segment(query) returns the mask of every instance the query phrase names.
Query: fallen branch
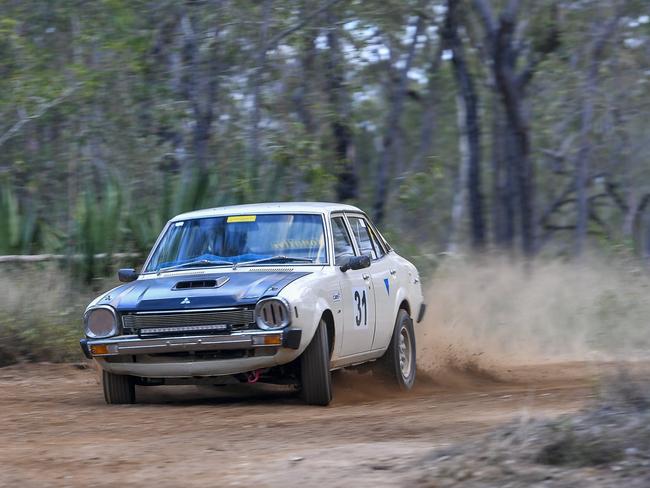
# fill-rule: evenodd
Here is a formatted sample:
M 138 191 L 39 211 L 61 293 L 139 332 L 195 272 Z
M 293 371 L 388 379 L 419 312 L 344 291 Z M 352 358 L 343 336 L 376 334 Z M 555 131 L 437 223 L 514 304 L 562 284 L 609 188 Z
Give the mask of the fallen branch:
M 310 14 L 306 16 L 300 21 L 285 30 L 280 32 L 271 38 L 266 44 L 265 50 L 269 51 L 275 48 L 280 41 L 285 38 L 296 32 L 309 23 L 335 4 L 340 2 L 342 0 L 330 0 Z
M 19 133 L 22 128 L 29 122 L 39 118 L 44 115 L 47 111 L 63 102 L 68 97 L 77 89 L 79 85 L 66 88 L 60 96 L 41 105 L 35 113 L 31 115 L 25 115 L 19 120 L 3 134 L 0 137 L 0 147 L 7 141 Z

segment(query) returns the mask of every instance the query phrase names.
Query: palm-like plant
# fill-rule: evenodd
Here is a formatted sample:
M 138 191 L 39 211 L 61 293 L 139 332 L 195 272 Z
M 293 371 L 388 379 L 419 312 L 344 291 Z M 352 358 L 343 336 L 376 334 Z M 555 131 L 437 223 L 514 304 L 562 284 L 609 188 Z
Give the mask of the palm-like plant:
M 0 184 L 0 253 L 5 254 L 26 254 L 38 246 L 38 230 L 39 224 L 34 206 L 21 206 L 16 195 L 8 182 L 5 178 Z

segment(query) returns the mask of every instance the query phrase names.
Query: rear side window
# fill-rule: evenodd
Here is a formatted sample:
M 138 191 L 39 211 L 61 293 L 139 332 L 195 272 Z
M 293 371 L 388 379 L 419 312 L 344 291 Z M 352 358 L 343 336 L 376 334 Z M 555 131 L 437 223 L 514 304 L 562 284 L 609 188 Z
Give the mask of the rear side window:
M 370 257 L 373 261 L 384 255 L 383 249 L 382 249 L 365 219 L 358 217 L 349 217 L 349 221 L 355 238 L 362 254 Z
M 342 258 L 347 257 L 354 256 L 354 251 L 351 239 L 342 217 L 333 217 L 332 222 L 333 239 L 335 258 L 335 264 L 340 266 Z

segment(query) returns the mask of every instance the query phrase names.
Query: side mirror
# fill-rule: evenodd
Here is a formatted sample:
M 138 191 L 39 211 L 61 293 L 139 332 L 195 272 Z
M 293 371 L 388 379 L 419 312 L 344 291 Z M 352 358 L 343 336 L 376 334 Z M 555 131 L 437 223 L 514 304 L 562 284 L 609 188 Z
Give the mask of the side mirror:
M 340 265 L 340 269 L 343 273 L 349 270 L 357 270 L 367 268 L 371 265 L 371 261 L 370 257 L 366 255 L 356 256 L 350 257 L 348 261 L 341 266 Z
M 118 278 L 120 282 L 126 283 L 134 281 L 138 278 L 139 274 L 132 268 L 118 269 Z

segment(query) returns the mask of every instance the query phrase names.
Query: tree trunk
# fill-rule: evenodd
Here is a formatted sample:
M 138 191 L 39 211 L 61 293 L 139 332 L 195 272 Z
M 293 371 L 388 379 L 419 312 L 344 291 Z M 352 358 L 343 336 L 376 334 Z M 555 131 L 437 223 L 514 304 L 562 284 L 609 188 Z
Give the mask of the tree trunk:
M 577 157 L 575 169 L 577 212 L 574 253 L 578 256 L 583 253 L 587 236 L 587 229 L 590 212 L 588 193 L 589 172 L 591 151 L 591 136 L 594 114 L 594 100 L 597 94 L 597 90 L 600 62 L 607 41 L 613 33 L 618 22 L 620 11 L 604 27 L 600 33 L 595 39 L 589 51 L 588 70 L 586 76 L 583 94 L 580 133 L 580 146 Z
M 252 106 L 249 133 L 249 162 L 255 168 L 257 168 L 261 184 L 267 175 L 269 170 L 265 156 L 262 152 L 260 145 L 260 133 L 259 126 L 261 121 L 262 85 L 262 78 L 266 70 L 270 17 L 273 0 L 263 0 L 261 8 L 261 20 L 260 33 L 258 41 L 256 64 L 252 68 L 252 74 L 250 79 L 252 98 Z
M 184 13 L 180 21 L 183 38 L 183 56 L 185 67 L 185 71 L 182 84 L 184 95 L 190 104 L 194 118 L 192 132 L 192 151 L 194 158 L 196 170 L 202 175 L 208 175 L 207 167 L 209 143 L 214 115 L 214 106 L 218 90 L 219 53 L 217 47 L 217 40 L 220 30 L 217 25 L 211 30 L 208 37 L 210 44 L 208 49 L 203 49 L 198 45 L 202 37 L 196 33 L 199 27 L 198 12 L 190 11 Z M 204 60 L 202 54 L 203 50 L 208 52 Z M 189 172 L 185 170 L 184 175 L 188 178 Z M 189 5 L 188 8 L 192 9 L 197 6 Z
M 313 83 L 315 71 L 316 51 L 315 41 L 320 31 L 316 29 L 308 29 L 303 32 L 300 38 L 297 73 L 295 77 L 299 82 L 298 86 L 294 89 L 291 97 L 296 113 L 310 141 L 316 140 L 317 125 L 310 104 L 313 99 Z M 308 187 L 302 166 L 298 165 L 294 170 L 294 176 L 292 188 L 292 195 L 295 200 L 303 200 Z M 310 13 L 314 6 L 311 0 L 303 0 L 301 6 L 301 16 L 304 20 Z M 311 152 L 307 159 L 311 157 Z
M 526 256 L 531 256 L 535 251 L 534 198 L 534 173 L 530 158 L 530 131 L 527 115 L 524 108 L 525 97 L 524 88 L 532 80 L 533 71 L 531 67 L 518 74 L 516 68 L 519 49 L 515 44 L 514 36 L 520 0 L 509 0 L 496 22 L 487 0 L 474 0 L 474 6 L 484 25 L 491 58 L 493 74 L 496 88 L 499 94 L 505 115 L 506 125 L 510 140 L 508 145 L 513 177 L 516 184 L 522 253 Z
M 458 92 L 459 126 L 460 137 L 467 141 L 462 145 L 466 148 L 465 156 L 468 162 L 462 164 L 467 167 L 468 176 L 467 183 L 471 224 L 471 237 L 472 247 L 477 251 L 485 246 L 485 227 L 483 209 L 483 198 L 481 184 L 481 139 L 478 109 L 478 98 L 473 79 L 466 62 L 463 43 L 458 31 L 457 10 L 458 0 L 449 0 L 446 30 L 447 43 L 452 52 L 452 64 Z
M 492 96 L 492 161 L 493 207 L 492 211 L 494 240 L 497 246 L 506 249 L 513 249 L 515 235 L 515 191 L 511 157 L 509 155 L 510 138 L 508 136 L 503 114 L 497 94 Z
M 358 199 L 359 187 L 358 176 L 354 165 L 352 131 L 349 124 L 349 98 L 345 86 L 345 68 L 343 56 L 339 40 L 339 34 L 338 18 L 333 7 L 328 7 L 326 17 L 328 27 L 327 42 L 328 49 L 325 56 L 325 82 L 328 100 L 332 111 L 330 124 L 334 141 L 334 147 L 336 162 L 336 195 L 339 202 Z
M 307 133 L 313 135 L 316 130 L 315 122 L 309 103 L 312 99 L 312 81 L 315 69 L 316 49 L 315 42 L 319 32 L 312 30 L 306 30 L 300 38 L 300 51 L 298 55 L 299 72 L 297 77 L 299 80 L 299 86 L 293 91 L 292 98 L 296 112 Z M 304 0 L 301 10 L 303 18 L 309 13 L 310 2 Z
M 424 103 L 424 109 L 421 117 L 419 141 L 418 147 L 409 165 L 407 171 L 411 173 L 417 173 L 425 169 L 425 162 L 432 146 L 436 116 L 436 107 L 438 99 L 438 90 L 437 75 L 441 63 L 444 43 L 441 41 L 438 48 L 430 62 L 428 70 L 427 91 Z
M 392 91 L 391 104 L 388 112 L 386 124 L 378 166 L 376 190 L 373 208 L 375 222 L 379 225 L 384 221 L 385 206 L 388 195 L 389 170 L 392 162 L 394 165 L 394 149 L 399 130 L 399 125 L 404 106 L 408 82 L 408 73 L 413 63 L 418 38 L 425 26 L 424 17 L 420 15 L 416 22 L 412 39 L 406 57 L 403 68 L 398 73 L 396 85 Z
M 460 93 L 456 95 L 457 109 L 457 125 L 461 134 L 458 139 L 459 155 L 458 173 L 453 185 L 453 195 L 451 213 L 448 235 L 448 240 L 446 248 L 448 253 L 457 253 L 461 225 L 465 209 L 466 196 L 468 187 L 468 176 L 471 158 L 469 144 L 469 138 L 462 132 L 466 131 L 466 102 Z
M 638 205 L 633 212 L 633 231 L 635 248 L 637 255 L 647 261 L 650 254 L 650 239 L 648 239 L 648 229 L 650 229 L 650 225 L 647 225 L 647 208 L 650 201 L 650 194 L 645 194 L 640 200 Z
M 583 253 L 587 236 L 587 230 L 589 214 L 588 186 L 589 172 L 589 158 L 591 150 L 590 134 L 591 130 L 593 114 L 593 104 L 592 97 L 595 86 L 595 79 L 590 74 L 588 78 L 583 96 L 583 104 L 581 116 L 580 141 L 580 146 L 576 163 L 575 172 L 575 180 L 577 216 L 576 223 L 574 253 L 578 256 Z
M 517 84 L 513 70 L 515 61 L 512 51 L 512 41 L 511 36 L 514 29 L 514 20 L 507 20 L 508 27 L 498 39 L 495 48 L 495 77 L 505 110 L 507 123 L 511 140 L 512 160 L 517 190 L 519 209 L 521 244 L 523 254 L 529 256 L 534 253 L 533 200 L 533 173 L 529 158 L 530 153 L 529 140 L 529 128 L 523 107 L 523 98 L 522 93 Z M 502 15 L 502 22 L 509 18 Z

